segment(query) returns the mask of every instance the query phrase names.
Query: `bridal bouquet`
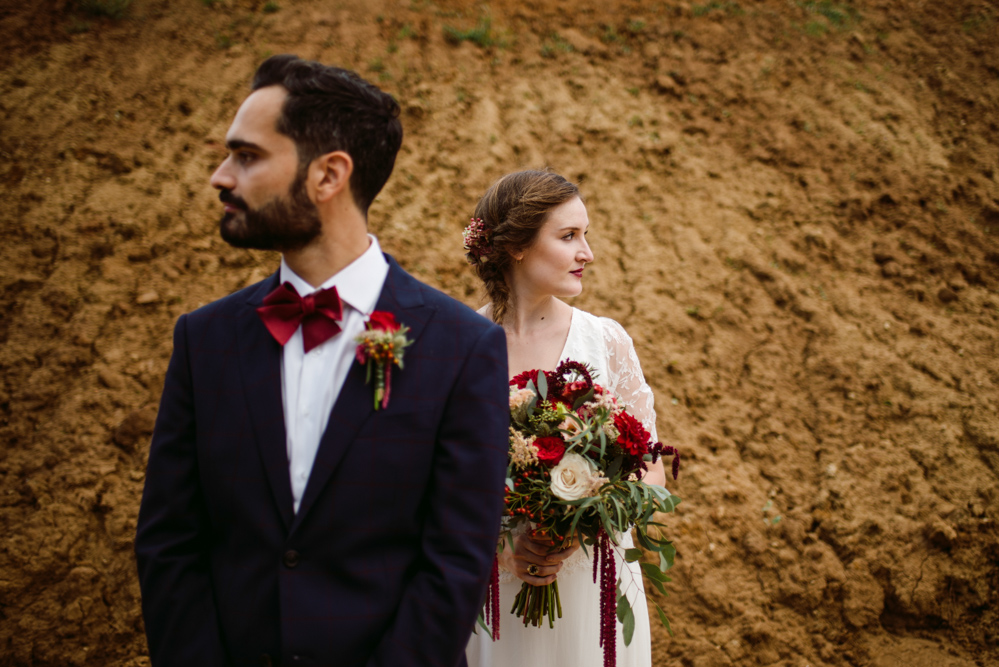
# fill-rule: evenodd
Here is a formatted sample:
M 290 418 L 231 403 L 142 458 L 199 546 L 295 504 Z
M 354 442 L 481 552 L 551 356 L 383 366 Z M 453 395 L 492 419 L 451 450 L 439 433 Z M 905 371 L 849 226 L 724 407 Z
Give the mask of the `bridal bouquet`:
M 615 616 L 622 622 L 625 642 L 630 643 L 636 620 L 617 574 L 612 544 L 618 547 L 620 535 L 635 527 L 639 546 L 660 555 L 660 564 L 640 563 L 647 578 L 664 594 L 665 570 L 672 566 L 675 550 L 670 541 L 649 534 L 649 526 L 662 526 L 651 519 L 656 512 L 672 512 L 680 500 L 657 485 L 647 485 L 640 480 L 649 465 L 664 455 L 672 455 L 672 477 L 677 478 L 680 454 L 672 447 L 652 442 L 650 434 L 608 390 L 594 383 L 589 369 L 579 362 L 565 361 L 553 372 L 526 371 L 511 380 L 510 401 L 511 420 L 504 528 L 506 539 L 512 548 L 514 531 L 519 527 L 552 540 L 556 548 L 568 546 L 573 539 L 582 539 L 582 549 L 593 549 L 595 583 L 599 571 L 601 591 L 601 640 L 607 664 L 615 664 Z M 537 588 L 524 582 L 511 611 L 525 622 L 539 627 L 546 616 L 550 627 L 562 615 L 557 582 Z M 495 574 L 486 607 L 486 622 L 491 620 L 494 639 L 498 636 L 498 585 Z M 643 555 L 639 548 L 625 550 L 625 561 L 635 562 Z M 656 604 L 661 621 L 668 627 L 668 620 Z

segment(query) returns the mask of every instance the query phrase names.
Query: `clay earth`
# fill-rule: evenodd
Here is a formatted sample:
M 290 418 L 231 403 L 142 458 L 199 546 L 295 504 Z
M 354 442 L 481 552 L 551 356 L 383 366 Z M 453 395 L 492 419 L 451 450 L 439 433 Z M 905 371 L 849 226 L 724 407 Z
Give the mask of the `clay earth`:
M 274 272 L 278 256 L 229 248 L 217 235 L 220 206 L 207 178 L 224 155 L 223 137 L 257 64 L 270 54 L 288 52 L 355 69 L 398 97 L 407 136 L 393 176 L 371 211 L 370 224 L 387 251 L 418 277 L 475 307 L 483 294 L 461 255 L 461 232 L 478 197 L 496 177 L 519 168 L 549 166 L 580 184 L 588 205 L 595 262 L 574 305 L 619 320 L 633 336 L 658 408 L 660 436 L 683 453 L 678 513 L 666 517 L 678 554 L 664 606 L 675 634 L 653 627 L 656 666 L 788 665 L 956 666 L 999 665 L 999 148 L 999 5 L 995 1 L 783 0 L 624 1 L 294 0 L 7 0 L 0 5 L 0 226 L 0 367 L 0 665 L 148 665 L 132 544 L 150 436 L 177 316 Z

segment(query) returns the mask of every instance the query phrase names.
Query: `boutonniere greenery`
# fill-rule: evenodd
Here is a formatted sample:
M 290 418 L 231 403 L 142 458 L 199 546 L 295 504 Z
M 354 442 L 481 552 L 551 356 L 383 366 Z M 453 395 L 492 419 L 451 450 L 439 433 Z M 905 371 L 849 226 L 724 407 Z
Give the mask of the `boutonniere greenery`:
M 374 410 L 388 406 L 391 389 L 391 375 L 393 365 L 403 369 L 404 351 L 413 341 L 408 338 L 409 327 L 399 324 L 392 313 L 384 311 L 374 311 L 365 324 L 365 330 L 354 339 L 357 343 L 356 356 L 359 363 L 366 366 L 366 383 L 371 383 L 373 378 L 375 387 L 374 398 Z

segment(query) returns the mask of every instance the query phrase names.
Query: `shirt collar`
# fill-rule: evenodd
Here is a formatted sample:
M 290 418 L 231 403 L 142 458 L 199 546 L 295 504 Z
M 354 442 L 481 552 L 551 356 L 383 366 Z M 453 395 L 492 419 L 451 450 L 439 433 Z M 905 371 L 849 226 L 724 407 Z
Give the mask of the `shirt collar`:
M 314 288 L 291 269 L 282 257 L 280 272 L 280 283 L 290 282 L 302 297 L 322 289 L 327 289 L 335 286 L 340 299 L 346 304 L 367 316 L 373 311 L 380 295 L 390 266 L 381 251 L 377 238 L 373 235 L 367 234 L 370 241 L 368 249 L 350 264 L 323 283 L 319 288 Z

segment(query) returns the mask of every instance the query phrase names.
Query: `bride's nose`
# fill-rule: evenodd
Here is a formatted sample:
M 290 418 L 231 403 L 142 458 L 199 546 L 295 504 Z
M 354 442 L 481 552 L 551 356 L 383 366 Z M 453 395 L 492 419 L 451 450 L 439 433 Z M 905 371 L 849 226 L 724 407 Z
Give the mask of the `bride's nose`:
M 577 256 L 578 261 L 586 262 L 588 263 L 593 261 L 594 257 L 592 252 L 584 236 L 583 241 L 583 246 Z

